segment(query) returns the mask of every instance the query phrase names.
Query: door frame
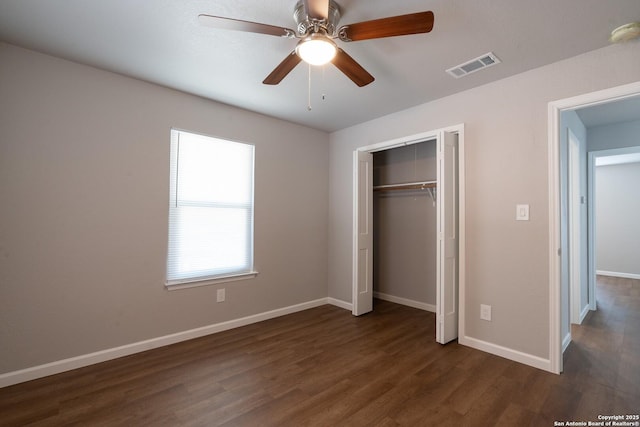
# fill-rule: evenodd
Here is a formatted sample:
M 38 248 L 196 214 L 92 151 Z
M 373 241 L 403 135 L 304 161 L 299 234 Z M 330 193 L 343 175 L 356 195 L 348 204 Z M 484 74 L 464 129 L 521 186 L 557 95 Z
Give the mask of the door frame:
M 581 159 L 580 141 L 571 129 L 567 127 L 568 163 L 568 186 L 567 199 L 568 213 L 567 218 L 569 234 L 568 238 L 569 274 L 569 301 L 570 307 L 569 312 L 570 323 L 581 324 L 584 317 L 587 313 L 581 306 L 583 288 L 581 283 L 587 279 L 582 277 L 582 264 L 587 261 L 582 259 L 582 245 L 583 239 L 582 232 L 583 228 L 582 219 L 581 167 L 580 169 Z
M 550 371 L 559 374 L 563 369 L 562 355 L 563 351 L 561 327 L 562 329 L 561 267 L 563 260 L 568 254 L 561 253 L 561 201 L 560 197 L 561 191 L 560 181 L 561 161 L 560 151 L 561 113 L 565 111 L 612 102 L 640 95 L 640 81 L 624 85 L 550 102 L 548 106 L 548 132 L 549 214 L 549 347 L 549 363 Z
M 455 133 L 458 137 L 458 167 L 457 171 L 458 197 L 458 304 L 458 336 L 464 336 L 465 278 L 465 259 L 465 176 L 464 123 L 452 126 L 428 131 L 355 148 L 354 160 L 358 157 L 358 152 L 364 152 L 373 153 L 399 147 L 410 145 L 421 142 L 435 140 L 444 132 Z M 353 180 L 354 181 L 352 234 L 353 238 L 352 259 L 353 278 L 352 283 L 352 294 L 354 299 L 358 291 L 357 274 L 358 263 L 357 259 L 358 245 L 358 211 L 357 206 L 358 200 L 356 187 L 359 173 L 357 162 L 354 161 Z M 355 316 L 356 305 L 353 300 L 352 312 Z

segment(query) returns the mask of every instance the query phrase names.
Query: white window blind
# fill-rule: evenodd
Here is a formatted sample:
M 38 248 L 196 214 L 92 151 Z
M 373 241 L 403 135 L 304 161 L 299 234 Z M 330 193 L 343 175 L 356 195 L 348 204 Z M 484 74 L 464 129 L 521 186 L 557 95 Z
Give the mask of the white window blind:
M 253 199 L 254 177 L 254 145 L 234 142 L 177 130 L 171 130 L 169 233 L 167 272 L 167 286 L 249 274 L 253 272 Z

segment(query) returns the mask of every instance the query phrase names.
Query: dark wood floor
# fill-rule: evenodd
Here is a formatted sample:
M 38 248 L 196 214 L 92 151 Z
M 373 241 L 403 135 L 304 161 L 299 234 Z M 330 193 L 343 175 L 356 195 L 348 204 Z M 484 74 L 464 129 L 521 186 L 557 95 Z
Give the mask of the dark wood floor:
M 640 281 L 601 278 L 598 291 L 599 311 L 589 314 L 583 325 L 573 328 L 574 341 L 565 353 L 565 372 L 558 376 L 452 343 L 444 347 L 434 342 L 434 314 L 378 300 L 373 313 L 357 318 L 341 308 L 325 306 L 272 320 L 14 386 L 0 389 L 0 425 L 81 426 L 316 426 L 553 426 L 555 421 L 596 421 L 598 415 L 636 414 L 640 413 Z

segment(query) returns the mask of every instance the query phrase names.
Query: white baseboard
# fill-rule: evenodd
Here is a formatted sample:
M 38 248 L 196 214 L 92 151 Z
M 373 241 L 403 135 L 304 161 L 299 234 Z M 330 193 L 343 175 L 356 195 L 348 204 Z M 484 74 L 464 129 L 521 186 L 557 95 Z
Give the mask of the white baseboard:
M 352 310 L 352 304 L 344 301 L 332 298 L 323 298 L 316 300 L 249 316 L 168 335 L 87 354 L 49 363 L 8 373 L 0 374 L 0 388 L 52 375 L 157 348 L 263 321 L 327 304 L 333 305 L 348 310 Z M 551 372 L 549 360 L 541 358 L 483 341 L 468 337 L 459 337 L 459 343 L 470 347 Z M 376 293 L 377 298 L 429 311 L 435 312 L 435 307 L 428 304 L 382 294 Z
M 580 324 L 582 324 L 583 321 L 589 312 L 590 310 L 590 306 L 588 303 L 583 309 L 580 314 L 579 319 Z
M 320 306 L 328 304 L 338 305 L 339 300 L 323 298 L 316 300 L 257 314 L 164 336 L 125 345 L 92 353 L 70 358 L 16 371 L 0 374 L 0 388 L 64 372 L 145 351 L 228 330 Z
M 640 280 L 640 274 L 629 273 L 615 272 L 599 270 L 597 270 L 595 274 L 600 275 L 616 277 L 634 279 Z
M 436 306 L 434 305 L 421 302 L 404 298 L 394 296 L 378 292 L 374 292 L 374 297 L 383 300 L 415 308 L 435 313 L 436 311 Z
M 572 340 L 572 337 L 570 331 L 564 338 L 562 342 L 562 353 L 564 354 L 565 351 L 568 347 Z
M 328 304 L 333 305 L 346 310 L 352 311 L 353 307 L 353 304 L 345 301 L 333 298 L 328 298 L 327 300 Z
M 469 337 L 459 337 L 458 342 L 463 345 L 492 354 L 511 360 L 553 373 L 554 372 L 551 368 L 550 360 L 508 348 Z

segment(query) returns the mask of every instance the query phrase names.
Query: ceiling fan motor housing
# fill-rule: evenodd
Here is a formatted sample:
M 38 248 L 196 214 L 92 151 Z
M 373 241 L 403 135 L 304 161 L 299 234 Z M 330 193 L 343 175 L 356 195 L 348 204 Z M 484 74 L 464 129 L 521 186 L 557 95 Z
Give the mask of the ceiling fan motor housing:
M 297 25 L 298 36 L 304 36 L 310 33 L 320 32 L 318 30 L 323 30 L 330 37 L 335 37 L 340 17 L 340 7 L 335 1 L 330 0 L 329 3 L 328 19 L 319 21 L 314 19 L 310 19 L 305 8 L 304 2 L 301 0 L 295 6 L 293 17 Z

